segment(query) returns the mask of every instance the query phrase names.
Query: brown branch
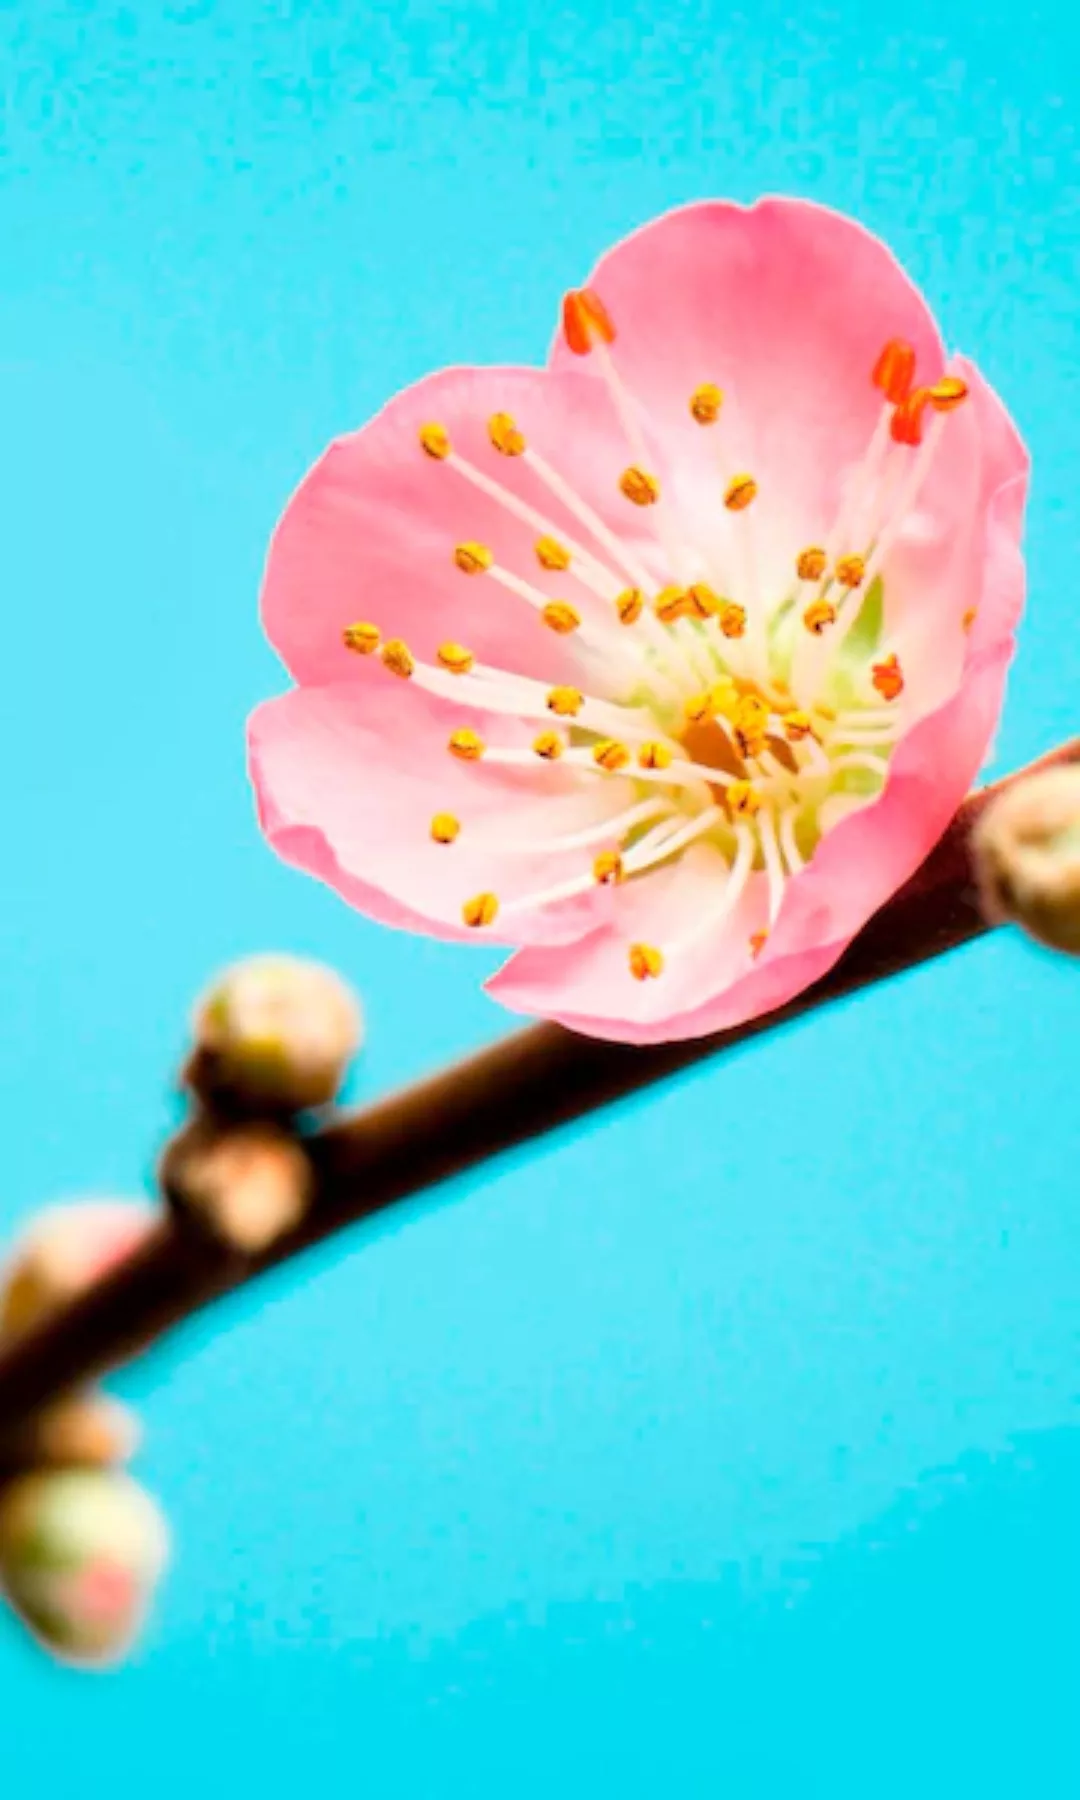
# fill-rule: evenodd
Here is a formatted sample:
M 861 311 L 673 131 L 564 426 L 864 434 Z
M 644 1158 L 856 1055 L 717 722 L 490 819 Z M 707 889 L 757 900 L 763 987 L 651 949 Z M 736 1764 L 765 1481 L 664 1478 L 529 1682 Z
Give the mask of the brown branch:
M 547 1023 L 527 1027 L 485 1050 L 320 1131 L 304 1143 L 313 1173 L 315 1200 L 301 1227 L 256 1261 L 241 1258 L 179 1218 L 166 1219 L 134 1256 L 62 1312 L 0 1352 L 0 1431 L 6 1432 L 55 1396 L 122 1363 L 213 1299 L 326 1237 L 482 1162 L 697 1063 L 736 1048 L 808 1011 L 934 958 L 980 935 L 987 927 L 976 909 L 968 849 L 969 830 L 995 788 L 971 796 L 919 873 L 867 924 L 838 965 L 814 987 L 775 1013 L 710 1038 L 641 1049 L 584 1038 Z M 1062 746 L 1033 767 L 1080 760 L 1079 738 Z M 183 1185 L 184 1137 L 172 1149 L 169 1183 Z M 1032 771 L 1026 768 L 999 785 L 1009 785 Z

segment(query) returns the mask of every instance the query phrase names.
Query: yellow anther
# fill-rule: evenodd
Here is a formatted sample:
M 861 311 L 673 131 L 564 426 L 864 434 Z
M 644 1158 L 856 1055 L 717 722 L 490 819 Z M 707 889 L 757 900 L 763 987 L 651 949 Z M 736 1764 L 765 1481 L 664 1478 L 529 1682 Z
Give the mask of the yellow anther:
M 635 464 L 623 471 L 619 481 L 619 487 L 624 496 L 634 504 L 642 507 L 654 504 L 660 499 L 660 486 L 655 477 Z
M 492 551 L 484 544 L 472 541 L 467 541 L 456 546 L 454 552 L 454 561 L 459 570 L 467 574 L 474 575 L 486 572 L 492 567 L 494 560 Z
M 556 571 L 565 571 L 571 564 L 571 555 L 568 549 L 555 538 L 551 536 L 542 536 L 535 543 L 535 552 L 538 560 L 545 569 Z
M 356 654 L 371 655 L 378 650 L 381 639 L 378 627 L 373 624 L 365 622 L 359 622 L 347 626 L 342 634 L 345 647 Z
M 945 376 L 928 389 L 929 403 L 934 410 L 940 412 L 950 412 L 957 409 L 966 399 L 969 391 L 967 385 L 961 378 L 954 376 Z
M 709 585 L 703 582 L 697 582 L 689 586 L 686 591 L 687 611 L 689 615 L 701 620 L 721 615 L 725 603 Z
M 564 601 L 553 601 L 544 606 L 541 615 L 544 623 L 555 632 L 562 635 L 571 633 L 581 626 L 581 617 L 576 608 Z
M 461 830 L 460 821 L 452 814 L 444 812 L 435 815 L 431 821 L 430 830 L 431 837 L 437 844 L 449 845 L 456 840 Z
M 723 403 L 722 390 L 714 383 L 706 382 L 699 385 L 694 391 L 690 400 L 690 410 L 695 421 L 701 425 L 711 425 L 718 419 Z
M 711 692 L 701 692 L 686 699 L 683 706 L 684 716 L 689 723 L 700 724 L 707 722 L 715 716 L 716 710 Z
M 768 707 L 756 695 L 746 694 L 737 701 L 734 711 L 734 733 L 737 747 L 744 758 L 760 756 L 766 747 L 766 731 L 769 714 Z
M 758 489 L 757 483 L 751 475 L 743 473 L 734 477 L 729 483 L 724 496 L 724 504 L 730 511 L 744 511 L 757 497 Z
M 745 607 L 733 602 L 726 602 L 719 615 L 720 629 L 725 638 L 732 639 L 740 638 L 745 634 L 747 619 Z
M 499 908 L 497 897 L 493 893 L 484 892 L 465 902 L 462 911 L 462 918 L 465 925 L 474 928 L 484 927 L 492 924 L 497 916 Z
M 622 856 L 616 851 L 606 851 L 600 853 L 596 858 L 593 865 L 593 875 L 597 883 L 607 885 L 619 883 L 623 878 L 624 871 Z
M 430 457 L 436 460 L 445 460 L 451 454 L 451 440 L 448 432 L 440 423 L 429 423 L 420 427 L 419 440 L 423 450 Z
M 500 454 L 513 457 L 522 455 L 526 448 L 526 440 L 513 419 L 509 414 L 500 412 L 493 414 L 488 423 L 489 438 L 493 446 Z
M 873 664 L 871 674 L 872 684 L 876 691 L 887 701 L 895 700 L 903 691 L 905 683 L 898 656 L 894 653 L 889 655 L 880 662 Z
M 826 571 L 827 557 L 825 549 L 819 546 L 809 546 L 799 554 L 796 564 L 796 571 L 799 579 L 805 581 L 818 581 Z
M 834 568 L 835 577 L 840 584 L 849 589 L 856 589 L 861 585 L 865 576 L 865 559 L 860 554 L 844 555 L 837 559 Z
M 836 710 L 832 707 L 820 702 L 815 702 L 814 711 L 823 719 L 829 723 L 834 723 L 838 716 Z
M 478 761 L 483 755 L 486 747 L 483 739 L 473 729 L 465 727 L 454 730 L 448 742 L 448 747 L 451 753 L 461 760 L 468 761 Z
M 622 591 L 617 597 L 614 604 L 619 621 L 625 625 L 631 625 L 640 618 L 644 607 L 644 596 L 638 588 L 629 588 Z
M 726 787 L 726 797 L 730 810 L 734 815 L 745 818 L 752 818 L 762 807 L 762 799 L 757 790 L 748 781 L 733 781 Z
M 382 661 L 389 671 L 400 678 L 407 679 L 412 676 L 415 668 L 415 661 L 407 645 L 401 639 L 391 639 L 384 643 L 381 650 Z
M 835 607 L 828 600 L 821 599 L 811 602 L 803 614 L 804 627 L 813 634 L 820 636 L 834 623 L 836 616 Z
M 793 743 L 802 741 L 812 733 L 812 722 L 808 713 L 799 709 L 794 709 L 784 713 L 783 726 L 785 735 L 789 741 Z
M 638 761 L 641 768 L 661 770 L 670 767 L 673 759 L 671 750 L 659 741 L 647 741 L 638 750 Z
M 577 715 L 583 704 L 583 695 L 579 690 L 568 686 L 557 686 L 548 693 L 546 704 L 548 709 L 559 716 L 573 717 Z
M 475 662 L 474 654 L 462 644 L 447 642 L 438 647 L 437 660 L 441 667 L 454 674 L 463 675 L 468 673 L 473 669 Z
M 534 739 L 532 747 L 534 752 L 542 759 L 552 761 L 557 760 L 563 753 L 565 747 L 563 739 L 555 731 L 546 731 L 541 733 Z
M 765 930 L 761 930 L 752 934 L 749 940 L 749 945 L 752 957 L 756 959 L 760 954 L 768 939 L 769 933 Z
M 635 943 L 630 946 L 628 954 L 628 963 L 630 972 L 634 979 L 641 981 L 658 978 L 663 971 L 664 961 L 661 951 L 655 947 L 644 943 Z
M 626 766 L 631 760 L 629 751 L 625 745 L 613 739 L 601 739 L 592 747 L 593 758 L 597 765 L 609 771 L 614 772 Z
M 688 598 L 686 589 L 675 585 L 662 588 L 654 603 L 654 611 L 657 618 L 664 624 L 671 624 L 685 615 L 689 608 Z
M 977 608 L 968 608 L 962 616 L 962 628 L 965 633 L 969 632 L 974 624 L 977 616 Z

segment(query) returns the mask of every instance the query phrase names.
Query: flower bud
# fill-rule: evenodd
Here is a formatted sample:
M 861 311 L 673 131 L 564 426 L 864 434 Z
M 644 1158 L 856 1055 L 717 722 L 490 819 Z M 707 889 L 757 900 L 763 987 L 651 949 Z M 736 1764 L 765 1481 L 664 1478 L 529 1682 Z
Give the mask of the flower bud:
M 362 1024 L 358 1002 L 334 973 L 313 962 L 277 955 L 251 958 L 225 971 L 199 1004 L 194 1019 L 195 1050 L 185 1074 L 189 1087 L 210 1106 L 252 1112 L 270 1111 L 291 1114 L 332 1101 L 361 1042 Z
M 49 1208 L 33 1219 L 20 1238 L 0 1280 L 0 1338 L 21 1333 L 75 1297 L 133 1252 L 153 1227 L 154 1215 L 149 1207 L 133 1201 L 87 1201 Z
M 1080 766 L 1061 766 L 1038 772 L 1011 785 L 989 803 L 972 834 L 981 906 L 986 917 L 996 923 L 1015 922 L 1045 946 L 1073 955 L 1080 955 Z
M 257 1256 L 299 1225 L 311 1202 L 312 1168 L 300 1143 L 282 1126 L 266 1119 L 229 1123 L 200 1117 L 169 1145 L 161 1166 L 161 1182 L 171 1204 L 180 1215 L 242 1255 Z
M 10 1602 L 40 1643 L 60 1659 L 87 1667 L 105 1666 L 123 1657 L 140 1630 L 168 1557 L 168 1532 L 156 1503 L 131 1478 L 113 1471 L 67 1470 L 22 1475 L 0 1491 L 0 1581 Z

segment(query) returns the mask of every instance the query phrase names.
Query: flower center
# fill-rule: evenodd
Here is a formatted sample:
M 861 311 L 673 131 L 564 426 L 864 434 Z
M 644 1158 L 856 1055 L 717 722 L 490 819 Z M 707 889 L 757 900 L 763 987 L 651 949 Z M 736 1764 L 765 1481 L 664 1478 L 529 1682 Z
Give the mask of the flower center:
M 670 580 L 661 587 L 629 539 L 614 531 L 506 412 L 491 417 L 487 431 L 496 458 L 522 460 L 548 497 L 547 507 L 527 500 L 494 472 L 459 454 L 446 427 L 432 422 L 420 430 L 420 444 L 439 479 L 453 477 L 495 503 L 531 533 L 539 573 L 533 582 L 500 565 L 488 545 L 464 539 L 452 553 L 459 572 L 494 584 L 580 652 L 581 686 L 554 686 L 482 664 L 466 646 L 448 641 L 430 666 L 368 622 L 347 626 L 343 640 L 358 655 L 376 654 L 398 676 L 485 713 L 537 721 L 531 750 L 487 744 L 467 722 L 450 736 L 449 751 L 461 760 L 574 770 L 582 783 L 619 782 L 622 807 L 579 832 L 516 846 L 534 856 L 540 846 L 557 859 L 581 852 L 576 872 L 540 892 L 505 902 L 489 891 L 463 900 L 462 918 L 473 927 L 578 896 L 594 885 L 639 880 L 698 846 L 716 866 L 715 897 L 689 928 L 663 946 L 629 944 L 627 969 L 639 981 L 656 978 L 669 959 L 737 912 L 757 875 L 761 918 L 745 940 L 748 960 L 760 954 L 781 907 L 787 882 L 805 866 L 838 816 L 877 797 L 905 722 L 905 678 L 898 651 L 887 642 L 883 601 L 885 563 L 929 476 L 946 417 L 967 395 L 963 381 L 948 373 L 930 386 L 914 387 L 915 352 L 898 340 L 886 345 L 872 375 L 883 402 L 869 445 L 846 486 L 837 516 L 820 544 L 792 547 L 787 584 L 773 596 L 763 592 L 757 541 L 758 481 L 745 470 L 717 476 L 717 501 L 728 523 L 719 567 L 707 566 L 680 511 L 651 470 L 643 414 L 617 372 L 613 323 L 595 293 L 569 295 L 563 317 L 568 345 L 578 355 L 593 355 L 627 443 L 629 461 L 612 477 L 622 498 L 655 525 L 657 558 Z M 685 401 L 695 422 L 722 442 L 723 393 L 705 379 Z M 434 841 L 450 847 L 469 831 L 468 822 L 439 809 L 430 826 Z M 569 571 L 583 592 L 578 603 L 556 591 Z M 516 847 L 501 834 L 492 851 Z

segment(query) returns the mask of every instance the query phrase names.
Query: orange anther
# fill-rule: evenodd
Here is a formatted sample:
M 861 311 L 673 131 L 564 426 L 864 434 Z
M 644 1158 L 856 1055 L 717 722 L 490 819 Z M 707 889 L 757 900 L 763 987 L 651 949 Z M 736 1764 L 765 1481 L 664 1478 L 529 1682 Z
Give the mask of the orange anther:
M 886 343 L 875 364 L 872 376 L 873 384 L 880 389 L 889 403 L 897 406 L 908 398 L 914 378 L 916 359 L 915 352 L 912 346 L 903 340 L 893 339 Z
M 488 431 L 491 444 L 500 454 L 513 457 L 522 455 L 526 448 L 526 441 L 511 415 L 500 412 L 491 416 L 488 423 Z
M 656 947 L 643 943 L 635 943 L 630 946 L 628 956 L 629 969 L 632 976 L 639 981 L 658 978 L 662 973 L 664 964 L 662 954 Z
M 902 693 L 905 683 L 897 654 L 891 654 L 880 662 L 873 665 L 871 673 L 873 688 L 887 701 L 893 701 Z
M 968 386 L 961 378 L 954 376 L 945 376 L 928 389 L 930 403 L 934 410 L 940 412 L 950 412 L 957 409 L 968 397 Z
M 615 338 L 614 326 L 599 296 L 589 287 L 567 293 L 563 302 L 563 329 L 568 348 L 576 355 L 588 355 L 597 342 L 612 343 Z
M 730 511 L 743 511 L 755 500 L 758 490 L 757 483 L 751 475 L 743 473 L 736 476 L 730 481 L 724 495 L 724 504 Z
M 656 478 L 647 471 L 633 464 L 620 475 L 619 486 L 624 496 L 634 504 L 641 507 L 656 504 L 660 497 L 660 487 Z
M 796 564 L 796 571 L 800 580 L 809 581 L 818 581 L 824 573 L 827 565 L 827 558 L 825 548 L 818 546 L 809 546 L 799 554 Z
M 622 880 L 624 871 L 621 855 L 615 851 L 604 851 L 597 856 L 593 865 L 593 875 L 597 883 L 605 885 L 614 884 Z
M 894 442 L 912 446 L 922 443 L 923 417 L 930 398 L 930 389 L 917 388 L 897 406 L 890 423 L 890 433 Z

